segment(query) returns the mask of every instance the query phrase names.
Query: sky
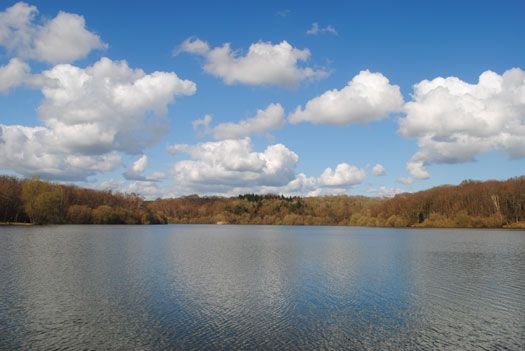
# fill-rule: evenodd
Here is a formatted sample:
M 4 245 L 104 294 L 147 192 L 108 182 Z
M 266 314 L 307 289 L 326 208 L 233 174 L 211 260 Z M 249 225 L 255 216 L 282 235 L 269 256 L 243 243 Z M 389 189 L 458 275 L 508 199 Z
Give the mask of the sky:
M 39 178 L 94 188 L 138 193 L 148 198 L 183 196 L 188 194 L 232 196 L 243 193 L 274 193 L 306 196 L 340 194 L 387 196 L 470 180 L 505 179 L 525 174 L 525 3 L 521 1 L 403 1 L 321 1 L 238 1 L 146 2 L 40 1 L 28 2 L 0 1 L 0 174 Z

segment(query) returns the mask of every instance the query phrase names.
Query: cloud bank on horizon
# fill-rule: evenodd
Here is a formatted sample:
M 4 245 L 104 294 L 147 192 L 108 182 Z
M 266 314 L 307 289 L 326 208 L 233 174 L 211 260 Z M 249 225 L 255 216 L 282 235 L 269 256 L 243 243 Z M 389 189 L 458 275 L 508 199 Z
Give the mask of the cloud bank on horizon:
M 292 45 L 292 38 L 274 41 L 255 38 L 243 49 L 234 49 L 227 36 L 216 44 L 191 35 L 160 54 L 175 53 L 169 60 L 188 60 L 192 69 L 173 71 L 164 67 L 142 69 L 120 57 L 111 58 L 111 48 L 102 38 L 107 33 L 94 31 L 82 15 L 60 10 L 56 15 L 41 14 L 36 6 L 20 2 L 0 11 L 0 98 L 7 110 L 0 109 L 0 168 L 4 173 L 62 181 L 73 181 L 116 190 L 137 192 L 149 197 L 191 194 L 235 195 L 247 192 L 298 195 L 349 194 L 362 187 L 361 193 L 392 196 L 432 177 L 431 171 L 443 166 L 473 163 L 479 156 L 495 153 L 525 170 L 525 70 L 511 66 L 500 72 L 481 70 L 477 82 L 471 83 L 457 76 L 427 78 L 413 82 L 407 91 L 386 73 L 367 67 L 353 70 L 353 78 L 347 70 L 334 69 L 330 62 L 321 65 L 310 62 L 321 53 L 301 45 Z M 241 100 L 249 101 L 254 94 L 265 97 L 236 117 L 225 120 L 225 106 L 236 101 L 223 101 L 217 114 L 211 102 L 218 86 L 235 91 Z M 361 147 L 348 147 L 349 141 L 335 137 L 348 130 L 368 130 L 368 135 L 377 139 L 377 149 L 386 142 L 385 153 L 392 152 L 394 159 L 378 158 L 376 153 Z M 32 108 L 36 113 L 34 119 L 4 116 L 32 94 L 42 97 Z M 332 24 L 322 27 L 315 21 L 304 35 L 322 41 L 321 34 L 332 34 L 331 40 L 343 40 L 344 32 L 338 32 Z M 340 158 L 334 161 L 329 155 L 321 156 L 306 174 L 304 165 L 308 164 L 309 152 L 315 154 L 317 146 L 332 147 Z M 174 111 L 173 104 L 180 101 L 188 106 L 201 95 L 205 98 L 192 108 Z M 412 144 L 411 150 L 388 150 L 399 141 Z M 190 128 L 183 132 L 172 127 L 183 118 Z M 295 12 L 286 10 L 287 16 L 268 15 L 286 22 Z M 339 78 L 347 83 L 335 84 L 327 80 Z M 203 104 L 207 112 L 198 117 Z

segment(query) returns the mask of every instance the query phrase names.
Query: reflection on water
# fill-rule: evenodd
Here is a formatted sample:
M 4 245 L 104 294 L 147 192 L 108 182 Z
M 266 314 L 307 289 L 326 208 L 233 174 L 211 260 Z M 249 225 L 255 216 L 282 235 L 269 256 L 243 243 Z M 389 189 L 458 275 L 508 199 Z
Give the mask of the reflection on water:
M 455 230 L 408 230 L 329 227 L 237 226 L 171 226 L 60 226 L 21 228 L 0 226 L 0 349 L 270 349 L 372 349 L 376 350 L 441 349 L 524 349 L 525 343 L 525 231 Z

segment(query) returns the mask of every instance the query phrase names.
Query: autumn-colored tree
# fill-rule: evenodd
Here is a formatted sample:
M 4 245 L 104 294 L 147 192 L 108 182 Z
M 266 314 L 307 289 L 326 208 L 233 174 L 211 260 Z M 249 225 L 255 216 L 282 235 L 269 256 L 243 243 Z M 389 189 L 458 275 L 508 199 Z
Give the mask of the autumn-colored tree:
M 82 188 L 72 185 L 58 185 L 34 179 L 22 180 L 12 177 L 0 176 L 0 220 L 5 222 L 21 220 L 37 223 L 79 223 L 128 224 L 153 223 L 211 223 L 268 224 L 341 225 L 406 227 L 414 226 L 421 227 L 525 227 L 525 177 L 512 178 L 505 181 L 487 181 L 483 182 L 468 180 L 457 186 L 445 185 L 414 193 L 404 193 L 391 198 L 375 198 L 360 196 L 289 197 L 272 194 L 265 195 L 247 194 L 232 198 L 189 196 L 172 199 L 158 199 L 154 201 L 146 201 L 136 194 L 125 194 Z
M 24 208 L 32 223 L 39 224 L 44 224 L 53 223 L 55 224 L 64 222 L 64 200 L 62 188 L 60 186 L 41 181 L 37 179 L 34 179 L 23 182 L 21 191 Z
M 93 223 L 98 224 L 122 224 L 118 216 L 112 207 L 107 205 L 101 205 L 96 208 L 92 211 L 93 221 Z
M 9 176 L 0 176 L 0 222 L 23 222 L 28 220 L 28 219 L 24 211 L 21 196 L 21 183 L 19 179 Z
M 75 224 L 91 224 L 93 220 L 93 213 L 92 215 L 93 210 L 89 207 L 85 205 L 71 205 L 68 209 L 68 223 Z

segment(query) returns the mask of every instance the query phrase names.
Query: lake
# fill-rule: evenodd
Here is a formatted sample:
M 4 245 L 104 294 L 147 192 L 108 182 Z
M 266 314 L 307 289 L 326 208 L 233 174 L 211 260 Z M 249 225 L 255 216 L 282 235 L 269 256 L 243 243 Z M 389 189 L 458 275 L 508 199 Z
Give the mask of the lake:
M 525 231 L 436 229 L 398 229 L 342 227 L 176 225 L 153 226 L 92 226 L 0 227 L 0 349 L 22 350 L 79 349 L 180 349 L 184 350 L 249 349 L 451 350 L 523 350 L 525 346 Z

